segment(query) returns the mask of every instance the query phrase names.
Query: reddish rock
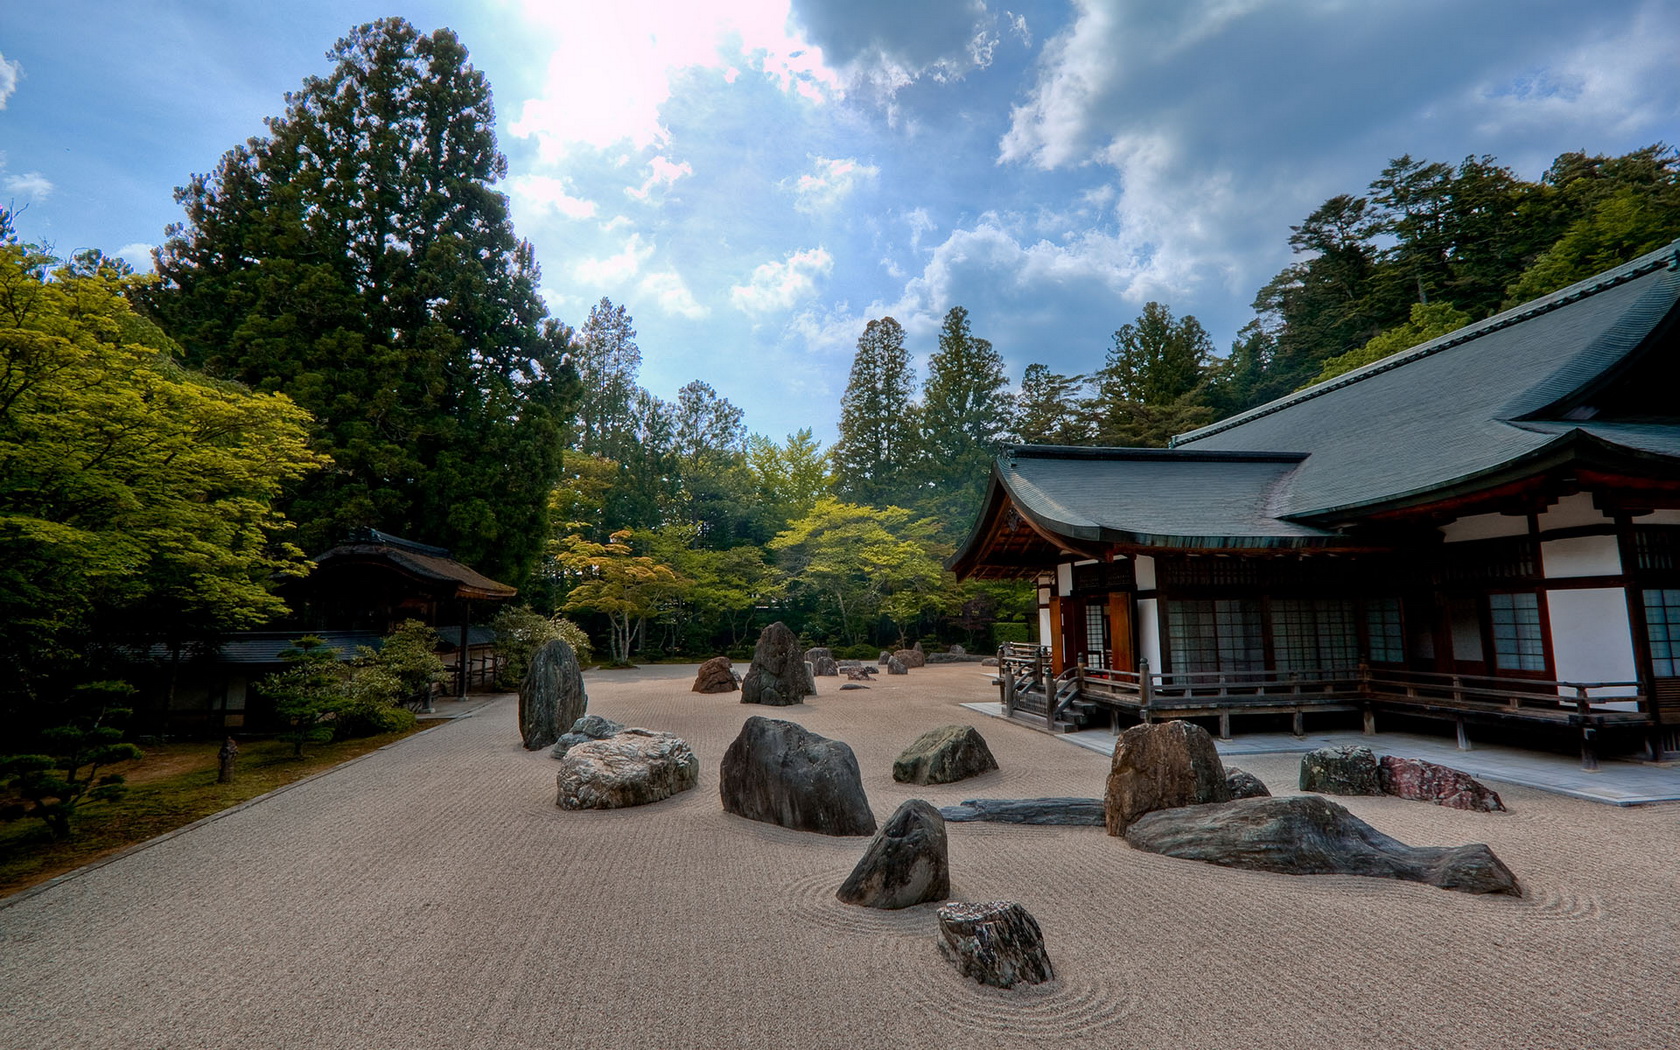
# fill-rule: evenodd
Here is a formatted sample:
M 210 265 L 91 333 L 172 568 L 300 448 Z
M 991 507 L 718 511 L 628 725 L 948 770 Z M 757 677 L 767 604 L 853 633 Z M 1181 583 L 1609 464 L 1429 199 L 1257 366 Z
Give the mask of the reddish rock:
M 1224 769 L 1210 733 L 1192 723 L 1177 720 L 1165 723 L 1140 725 L 1128 729 L 1117 739 L 1104 799 L 1108 834 L 1119 836 L 1138 818 L 1152 811 L 1228 801 L 1231 796 Z
M 732 670 L 731 660 L 726 656 L 719 656 L 710 659 L 701 664 L 691 691 L 709 694 L 731 692 L 738 688 L 738 682 Z
M 891 654 L 908 668 L 919 668 L 925 666 L 926 662 L 925 654 L 917 649 L 902 649 Z
M 1407 799 L 1427 801 L 1450 808 L 1487 812 L 1504 812 L 1505 808 L 1498 794 L 1468 774 L 1458 770 L 1421 760 L 1385 755 L 1380 760 L 1380 780 L 1383 793 Z

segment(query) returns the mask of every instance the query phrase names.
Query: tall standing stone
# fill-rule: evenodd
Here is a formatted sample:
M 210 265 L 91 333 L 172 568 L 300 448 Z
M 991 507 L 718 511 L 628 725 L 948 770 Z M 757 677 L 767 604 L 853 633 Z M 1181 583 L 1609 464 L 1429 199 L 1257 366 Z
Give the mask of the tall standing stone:
M 1231 797 L 1224 769 L 1210 733 L 1198 726 L 1181 720 L 1134 726 L 1122 733 L 1115 746 L 1104 799 L 1109 834 L 1119 836 L 1140 816 L 1157 810 L 1228 801 Z
M 753 820 L 836 836 L 873 834 L 877 827 L 863 788 L 858 763 L 850 747 L 841 741 L 825 738 L 789 721 L 754 716 L 747 719 L 738 736 L 725 752 L 720 771 L 720 794 L 724 811 Z
M 587 698 L 583 685 L 581 668 L 570 645 L 561 639 L 552 639 L 541 646 L 533 656 L 527 674 L 519 689 L 519 722 L 525 749 L 535 750 L 552 746 L 564 731 L 586 712 Z
M 777 621 L 764 628 L 757 642 L 753 658 L 741 684 L 741 702 L 778 706 L 801 704 L 804 696 L 815 693 L 797 637 L 782 622 Z
M 918 798 L 905 801 L 874 836 L 865 853 L 837 892 L 837 898 L 845 903 L 881 909 L 898 909 L 947 898 L 950 891 L 948 850 L 944 818 L 931 804 Z

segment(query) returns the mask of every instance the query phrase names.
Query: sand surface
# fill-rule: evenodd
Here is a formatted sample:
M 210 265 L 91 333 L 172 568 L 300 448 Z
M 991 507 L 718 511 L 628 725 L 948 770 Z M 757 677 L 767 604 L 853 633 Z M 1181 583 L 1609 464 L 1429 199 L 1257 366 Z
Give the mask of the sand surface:
M 520 748 L 512 698 L 0 909 L 0 1048 L 459 1048 L 1382 1047 L 1653 1048 L 1680 1045 L 1680 804 L 1619 809 L 1497 784 L 1512 812 L 1474 815 L 1391 798 L 1343 800 L 1361 818 L 1413 845 L 1485 842 L 1519 875 L 1526 898 L 1484 898 L 1385 880 L 1247 873 L 1136 852 L 1099 829 L 949 825 L 954 898 L 1019 900 L 1041 924 L 1059 978 L 1041 990 L 1000 992 L 960 979 L 937 952 L 934 906 L 882 913 L 842 905 L 832 897 L 868 840 L 824 838 L 726 816 L 717 801 L 718 760 L 749 715 L 785 716 L 854 747 L 878 819 L 912 796 L 943 805 L 978 796 L 1100 795 L 1108 760 L 1029 729 L 982 719 L 956 705 L 996 695 L 974 665 L 930 667 L 846 693 L 830 678 L 806 706 L 770 710 L 688 692 L 689 677 L 591 674 L 590 711 L 685 736 L 702 760 L 699 788 L 651 807 L 571 813 L 555 807 L 555 759 Z M 891 781 L 891 760 L 923 730 L 958 721 L 979 725 L 1002 769 L 956 785 L 916 788 Z M 1278 754 L 1242 760 L 1277 793 L 1293 793 L 1298 757 Z

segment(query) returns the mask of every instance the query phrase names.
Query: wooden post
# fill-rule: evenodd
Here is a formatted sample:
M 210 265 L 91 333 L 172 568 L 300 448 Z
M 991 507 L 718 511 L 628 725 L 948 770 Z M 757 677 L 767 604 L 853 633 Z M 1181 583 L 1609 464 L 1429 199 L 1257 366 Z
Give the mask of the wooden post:
M 1472 747 L 1467 735 L 1465 720 L 1460 716 L 1455 719 L 1457 735 L 1457 746 L 1460 751 L 1471 751 Z
M 1149 662 L 1147 658 L 1140 658 L 1138 664 L 1140 699 L 1140 714 L 1141 720 L 1145 725 L 1150 723 L 1150 709 L 1153 698 L 1153 685 Z
M 1596 727 L 1592 722 L 1590 701 L 1586 686 L 1576 686 L 1576 699 L 1577 713 L 1581 720 L 1582 732 L 1582 767 L 1584 771 L 1598 771 L 1599 765 L 1596 753 Z
M 1304 737 L 1304 712 L 1298 709 L 1293 713 L 1293 725 L 1292 727 L 1293 735 L 1299 738 Z
M 1219 723 L 1220 739 L 1226 741 L 1231 740 L 1230 719 L 1230 712 L 1227 710 L 1221 710 L 1219 714 Z
M 1366 703 L 1363 708 L 1363 734 L 1369 736 L 1376 735 L 1374 708 L 1370 703 Z

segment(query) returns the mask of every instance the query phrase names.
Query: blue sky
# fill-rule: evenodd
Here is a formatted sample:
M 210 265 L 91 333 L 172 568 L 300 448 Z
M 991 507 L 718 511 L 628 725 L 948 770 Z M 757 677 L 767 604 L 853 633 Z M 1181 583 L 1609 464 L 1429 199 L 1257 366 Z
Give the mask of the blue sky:
M 0 199 L 21 207 L 20 232 L 65 252 L 95 246 L 147 267 L 146 251 L 180 215 L 171 191 L 282 110 L 284 93 L 327 66 L 323 52 L 353 24 L 392 14 L 457 32 L 493 85 L 517 231 L 536 245 L 550 312 L 575 326 L 602 295 L 628 307 L 639 331 L 644 385 L 665 398 L 700 377 L 746 410 L 749 428 L 776 437 L 806 425 L 830 441 L 855 341 L 869 318 L 896 316 L 923 370 L 945 310 L 967 306 L 975 334 L 993 340 L 1014 379 L 1035 360 L 1069 373 L 1097 368 L 1113 332 L 1152 298 L 1200 319 L 1222 351 L 1249 318 L 1254 292 L 1289 260 L 1288 229 L 1332 194 L 1359 191 L 1398 154 L 1448 162 L 1488 153 L 1532 179 L 1563 150 L 1615 153 L 1680 137 L 1680 0 L 1298 0 L 1111 0 L 1104 2 L 838 0 L 765 2 L 513 0 L 460 3 L 183 0 L 12 2 L 0 18 Z

